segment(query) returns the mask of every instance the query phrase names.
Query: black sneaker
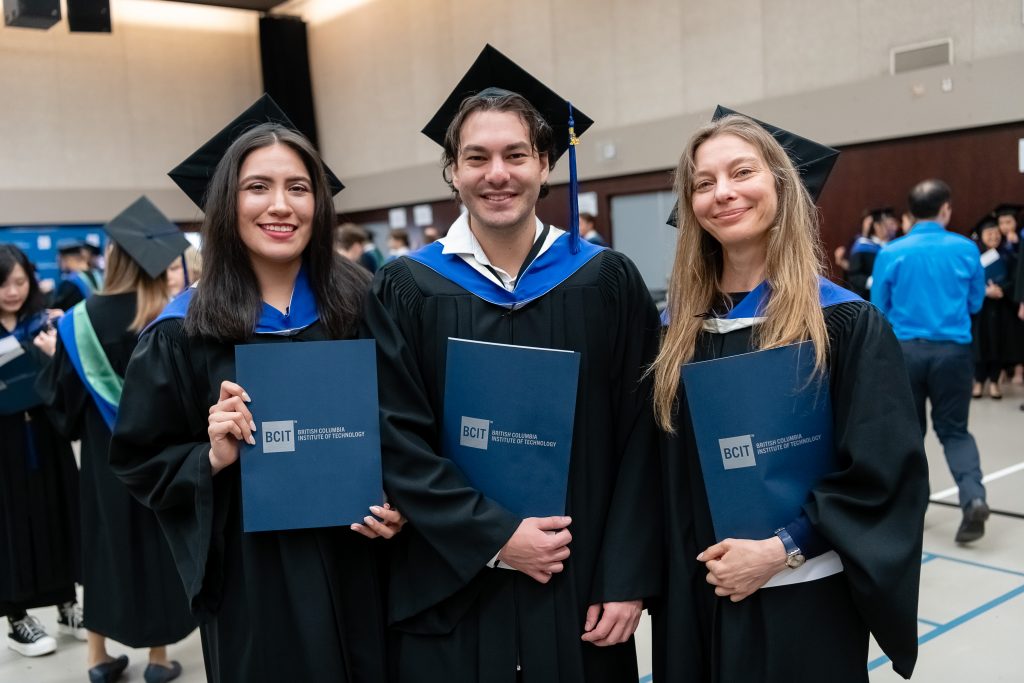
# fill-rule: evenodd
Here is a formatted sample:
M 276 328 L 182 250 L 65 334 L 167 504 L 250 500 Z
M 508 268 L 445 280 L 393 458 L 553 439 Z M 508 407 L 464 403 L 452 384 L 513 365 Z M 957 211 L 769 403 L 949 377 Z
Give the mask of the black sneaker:
M 981 497 L 970 501 L 964 509 L 962 521 L 955 536 L 955 542 L 962 544 L 973 542 L 983 537 L 985 530 L 985 522 L 990 515 L 990 510 L 985 501 Z
M 83 616 L 81 606 L 76 602 L 68 602 L 58 606 L 58 632 L 72 636 L 81 641 L 87 640 L 86 631 L 83 621 Z
M 53 637 L 49 636 L 35 617 L 27 614 L 17 621 L 9 621 L 11 631 L 7 638 L 7 647 L 24 656 L 34 657 L 52 653 L 57 649 L 57 642 Z

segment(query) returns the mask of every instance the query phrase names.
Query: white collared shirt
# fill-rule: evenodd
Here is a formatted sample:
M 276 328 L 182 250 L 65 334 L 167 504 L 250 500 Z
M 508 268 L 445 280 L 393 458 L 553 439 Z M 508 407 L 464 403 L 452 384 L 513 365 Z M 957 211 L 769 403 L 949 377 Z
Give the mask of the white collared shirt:
M 514 277 L 491 263 L 469 226 L 469 214 L 465 211 L 451 226 L 446 236 L 438 240 L 443 246 L 443 254 L 456 254 L 483 276 L 510 292 L 514 290 L 519 274 Z M 538 257 L 546 251 L 565 231 L 552 226 L 544 243 L 538 253 Z M 542 233 L 545 225 L 536 218 L 535 241 Z

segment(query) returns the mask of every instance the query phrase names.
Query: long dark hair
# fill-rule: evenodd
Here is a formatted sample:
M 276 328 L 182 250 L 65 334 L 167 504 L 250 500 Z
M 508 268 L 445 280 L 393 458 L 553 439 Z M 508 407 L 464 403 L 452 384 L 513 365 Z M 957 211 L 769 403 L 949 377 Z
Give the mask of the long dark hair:
M 259 318 L 262 305 L 260 291 L 247 248 L 238 235 L 237 197 L 239 172 L 244 161 L 252 151 L 276 144 L 286 145 L 298 154 L 310 176 L 315 201 L 310 242 L 302 255 L 321 319 L 331 338 L 349 337 L 355 330 L 362 312 L 362 304 L 369 281 L 369 274 L 337 253 L 332 246 L 336 216 L 322 161 L 308 140 L 299 133 L 276 123 L 265 123 L 252 128 L 234 141 L 217 166 L 207 191 L 204 221 L 202 227 L 204 269 L 202 279 L 189 306 L 184 324 L 186 333 L 192 336 L 209 336 L 222 341 L 241 341 L 251 336 Z
M 17 313 L 18 322 L 43 310 L 45 306 L 45 296 L 39 287 L 34 266 L 23 251 L 11 244 L 0 244 L 0 284 L 5 283 L 16 265 L 20 265 L 23 269 L 29 282 L 29 293 L 21 308 Z

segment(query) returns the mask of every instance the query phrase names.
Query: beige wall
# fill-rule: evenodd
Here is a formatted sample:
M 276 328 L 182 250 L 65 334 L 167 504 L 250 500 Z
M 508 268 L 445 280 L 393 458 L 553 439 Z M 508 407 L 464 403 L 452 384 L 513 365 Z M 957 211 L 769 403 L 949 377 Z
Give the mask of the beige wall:
M 402 204 L 448 196 L 438 172 L 439 149 L 418 132 L 486 42 L 491 42 L 574 102 L 597 121 L 579 148 L 581 177 L 597 178 L 671 167 L 688 133 L 721 102 L 835 145 L 1024 119 L 1024 89 L 1006 87 L 1024 74 L 1024 34 L 1020 0 L 718 0 L 520 0 L 511 3 L 474 0 L 292 0 L 289 11 L 310 10 L 310 56 L 322 148 L 325 158 L 348 186 L 336 203 L 343 211 Z M 113 35 L 70 35 L 64 23 L 48 31 L 0 28 L 0 223 L 105 220 L 144 191 L 176 220 L 194 219 L 197 213 L 164 173 L 262 92 L 256 14 L 151 0 L 112 0 Z M 949 36 L 954 40 L 956 65 L 889 77 L 889 48 Z M 952 92 L 941 92 L 942 78 L 952 78 Z M 554 176 L 556 183 L 567 177 L 563 163 Z
M 448 194 L 438 175 L 438 148 L 418 133 L 485 42 L 492 43 L 592 116 L 598 122 L 580 143 L 580 174 L 586 179 L 672 167 L 688 133 L 709 115 L 716 102 L 726 104 L 838 144 L 1024 119 L 1024 89 L 1007 89 L 1024 69 L 1024 34 L 1020 0 L 843 0 L 723 0 L 713 3 L 679 0 L 524 0 L 514 3 L 461 0 L 377 0 L 309 28 L 313 74 L 323 153 L 349 184 L 337 206 L 352 210 L 441 198 Z M 890 48 L 945 37 L 953 38 L 956 65 L 893 77 L 889 75 Z M 941 80 L 953 78 L 953 91 L 941 92 Z M 609 143 L 615 146 L 616 156 L 608 160 L 602 153 Z M 912 95 L 914 85 L 924 85 L 924 94 Z M 554 181 L 566 179 L 564 164 Z
M 198 212 L 165 174 L 262 92 L 256 13 L 142 0 L 113 0 L 111 34 L 69 34 L 65 21 L 46 31 L 0 27 L 0 224 L 60 221 L 105 221 L 144 192 L 175 219 L 196 218 Z

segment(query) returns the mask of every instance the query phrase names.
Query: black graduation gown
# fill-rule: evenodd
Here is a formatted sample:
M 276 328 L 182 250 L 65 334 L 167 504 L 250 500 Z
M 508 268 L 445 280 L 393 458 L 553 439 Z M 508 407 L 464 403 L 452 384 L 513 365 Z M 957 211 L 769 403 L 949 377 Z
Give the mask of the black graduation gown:
M 58 282 L 53 294 L 51 308 L 57 308 L 66 311 L 78 303 L 86 298 L 83 294 L 79 286 L 68 280 L 64 279 Z M 93 286 L 95 290 L 100 289 L 96 271 L 86 271 L 80 272 L 79 276 L 88 280 Z
M 649 598 L 658 594 L 660 538 L 655 430 L 649 403 L 649 385 L 640 376 L 656 351 L 659 325 L 656 310 L 636 267 L 620 254 L 605 250 L 553 290 L 514 312 L 486 302 L 416 261 L 401 257 L 378 272 L 365 312 L 366 323 L 378 346 L 385 489 L 410 521 L 394 543 L 388 610 L 396 649 L 392 657 L 399 681 L 515 682 L 518 659 L 524 683 L 637 680 L 634 642 L 602 648 L 581 642 L 586 611 L 591 604 Z M 439 454 L 448 337 L 579 351 L 581 360 L 567 498 L 573 538 L 565 568 L 545 586 L 516 571 L 484 568 L 522 521 L 469 486 L 454 464 Z M 530 396 L 508 396 L 511 401 L 530 401 Z
M 80 575 L 79 506 L 78 471 L 70 443 L 56 432 L 43 406 L 0 418 L 0 616 L 15 614 L 25 609 L 57 604 L 75 599 L 75 584 Z M 43 363 L 46 358 L 29 342 L 22 342 L 23 348 Z M 8 335 L 0 328 L 0 336 Z
M 81 509 L 83 610 L 86 628 L 134 648 L 164 646 L 185 638 L 197 625 L 192 615 L 168 546 L 152 511 L 138 503 L 111 471 L 108 460 L 111 432 L 75 369 L 62 342 L 58 341 L 56 353 L 37 383 L 37 388 L 50 407 L 50 415 L 59 431 L 72 440 L 81 440 Z M 136 311 L 136 293 L 130 293 L 89 297 L 86 306 L 95 331 L 114 372 L 123 377 L 139 333 L 128 330 Z
M 849 257 L 849 267 L 846 273 L 845 279 L 849 286 L 849 289 L 866 300 L 870 300 L 870 290 L 868 282 L 872 275 L 875 260 L 877 256 L 877 251 L 862 250 L 852 253 Z
M 1003 299 L 994 299 L 986 296 L 979 312 L 972 316 L 972 346 L 975 362 L 980 363 L 992 363 L 1001 364 L 1012 363 L 1016 355 L 1012 346 L 1017 340 L 1016 304 L 1006 301 L 1013 289 L 1005 282 L 996 283 L 1004 287 L 1005 295 Z
M 204 618 L 201 627 L 207 676 L 210 682 L 273 683 L 284 681 L 378 682 L 385 680 L 384 621 L 379 573 L 374 543 L 345 527 L 258 533 L 242 533 L 240 471 L 237 463 L 212 476 L 209 461 L 208 408 L 218 401 L 221 381 L 235 379 L 234 346 L 206 338 L 187 338 L 180 318 L 161 321 L 142 337 L 130 361 L 110 455 L 112 469 L 142 503 L 154 510 L 167 539 L 194 612 Z M 327 339 L 321 324 L 317 323 L 291 336 L 255 335 L 246 343 L 289 343 Z
M 676 436 L 665 436 L 661 455 L 667 522 L 666 597 L 653 613 L 654 679 L 660 681 L 795 683 L 817 681 L 865 683 L 869 629 L 892 661 L 897 672 L 908 678 L 918 655 L 916 618 L 924 515 L 928 499 L 927 465 L 900 346 L 880 312 L 867 302 L 851 302 L 824 309 L 830 341 L 829 367 L 835 443 L 842 466 L 815 488 L 804 509 L 813 528 L 839 553 L 845 571 L 816 581 L 762 589 L 738 603 L 716 597 L 696 554 L 716 543 L 685 393 L 681 383 Z M 750 351 L 750 328 L 719 335 L 704 333 L 698 338 L 696 361 Z

